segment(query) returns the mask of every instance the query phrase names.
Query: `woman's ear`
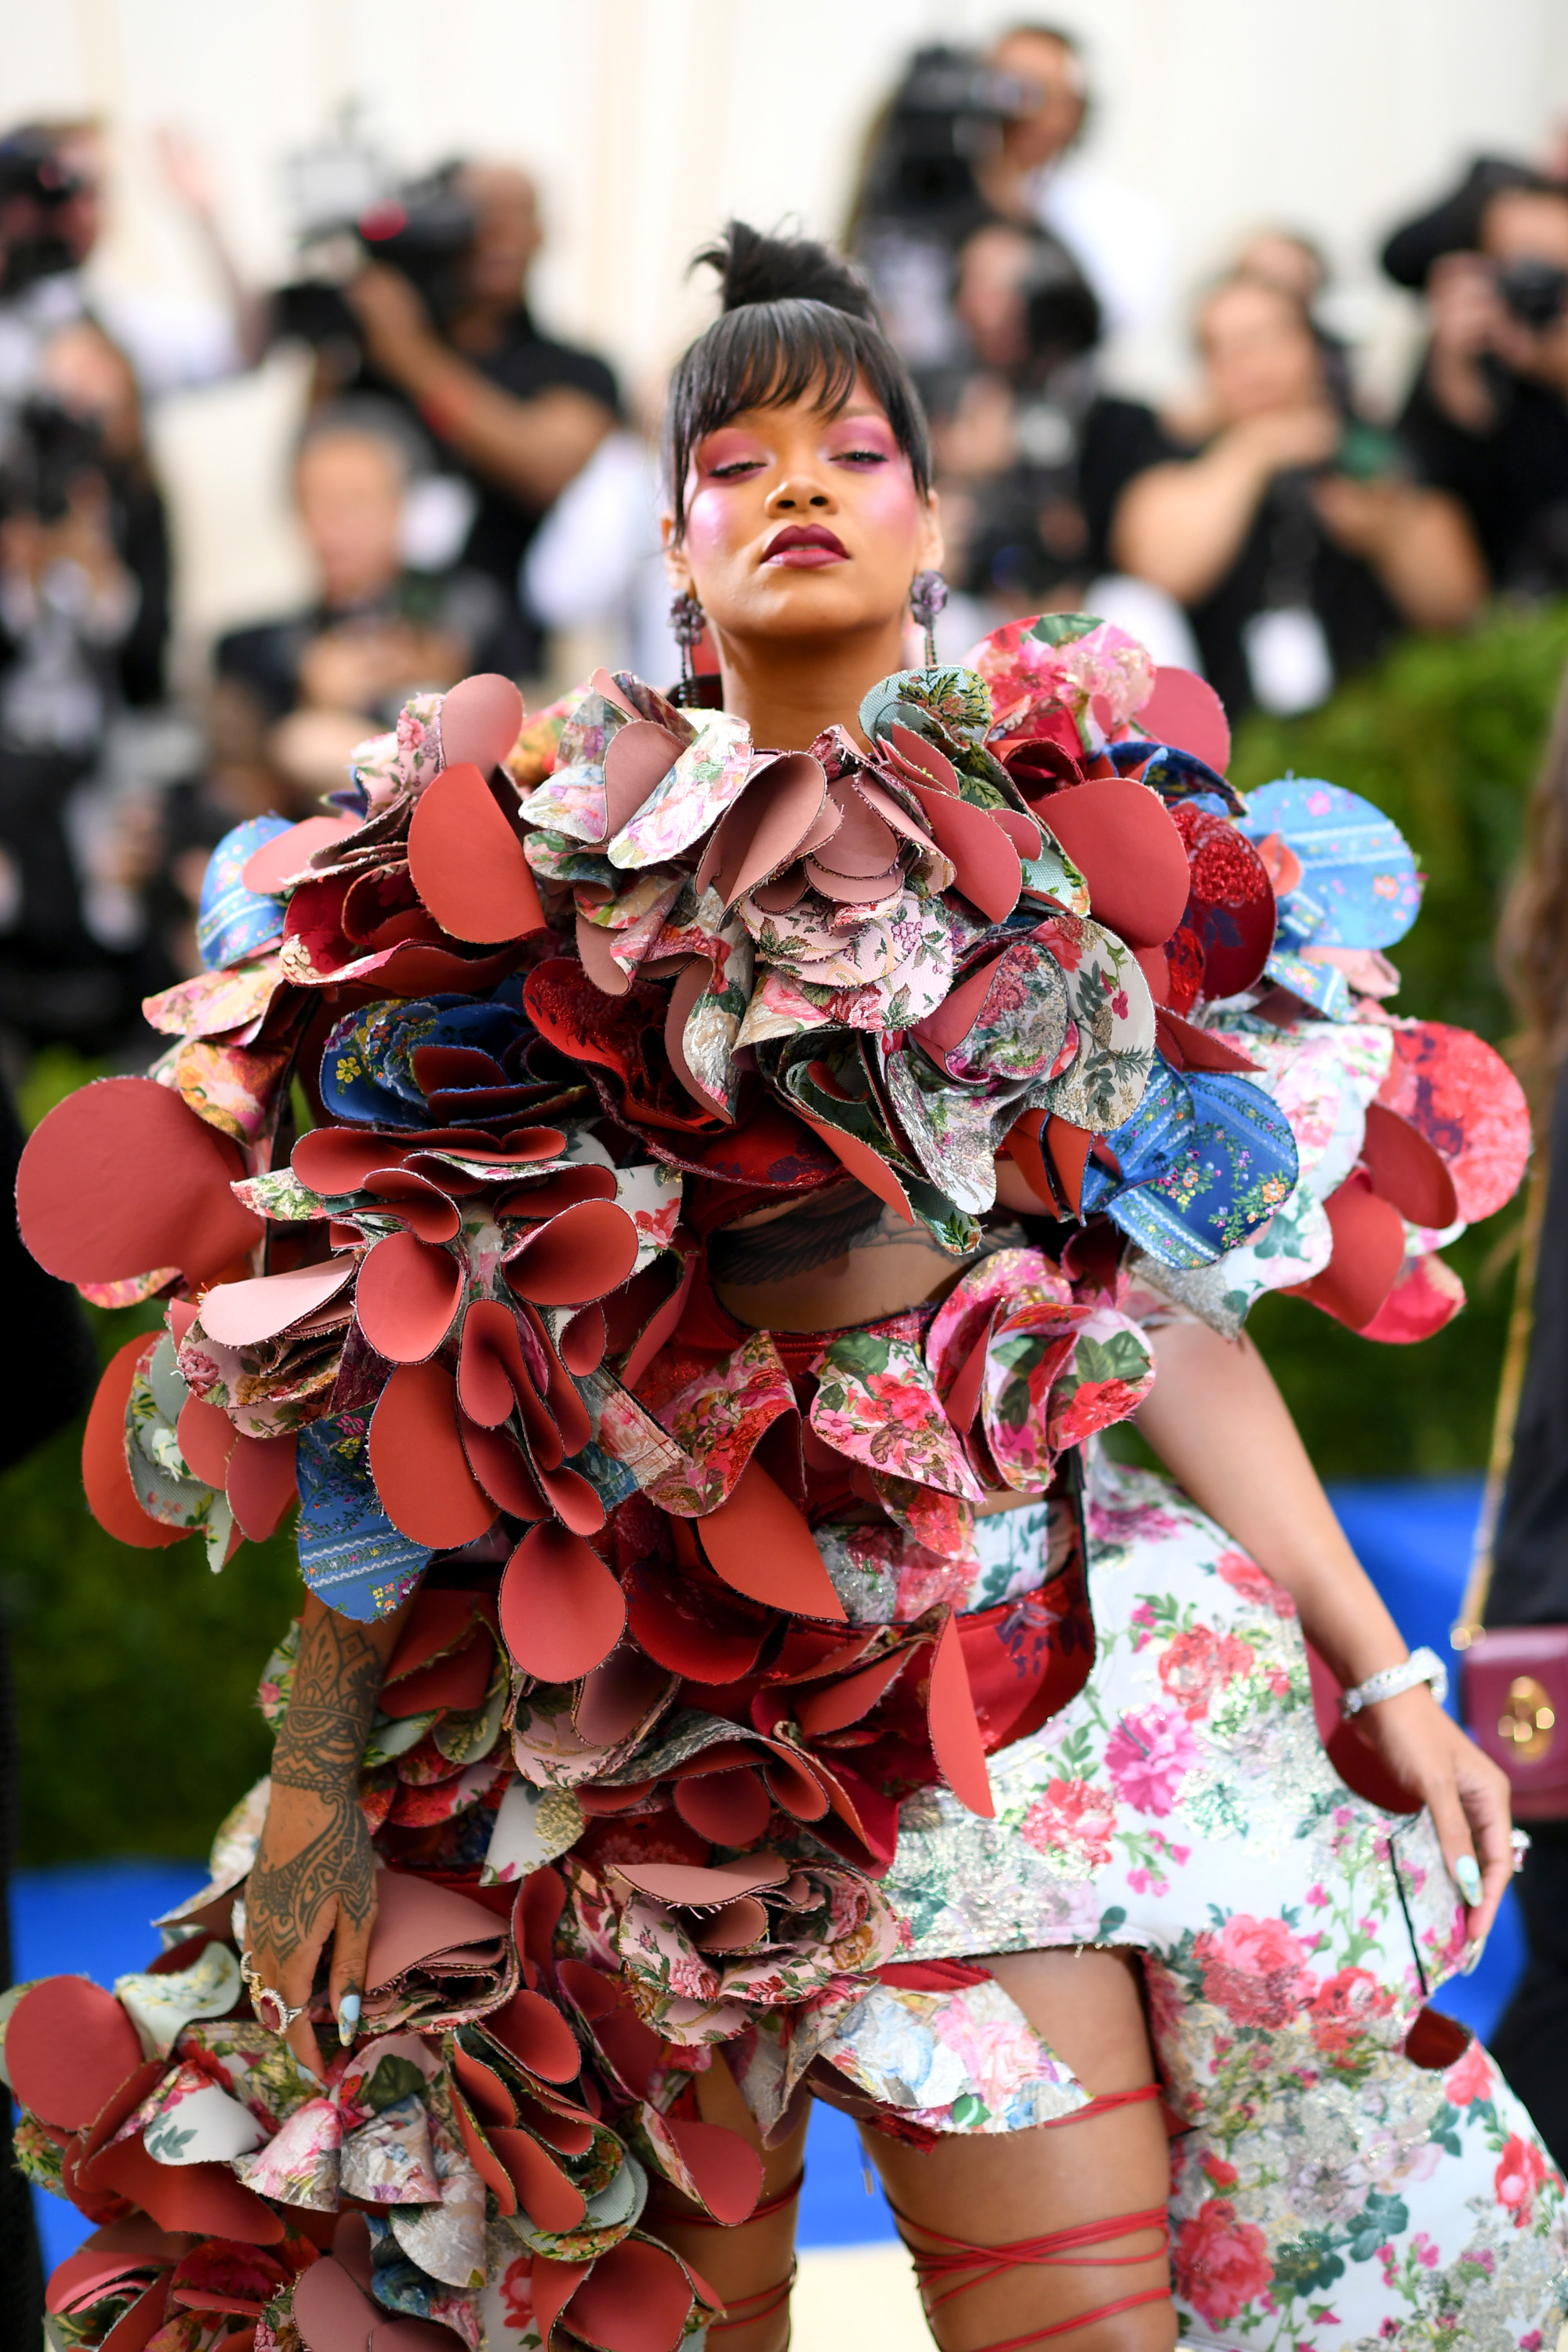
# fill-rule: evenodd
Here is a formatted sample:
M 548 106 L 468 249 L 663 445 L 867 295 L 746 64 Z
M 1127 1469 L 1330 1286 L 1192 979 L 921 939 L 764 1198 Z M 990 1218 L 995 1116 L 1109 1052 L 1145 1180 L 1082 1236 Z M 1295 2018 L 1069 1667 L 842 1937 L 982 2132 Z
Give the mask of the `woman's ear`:
M 939 494 L 934 489 L 928 494 L 921 545 L 920 568 L 941 570 L 945 559 L 945 541 L 941 520 Z
M 660 524 L 666 573 L 672 590 L 678 593 L 690 591 L 692 583 L 689 563 L 683 546 L 675 537 L 674 517 L 668 511 L 661 516 Z

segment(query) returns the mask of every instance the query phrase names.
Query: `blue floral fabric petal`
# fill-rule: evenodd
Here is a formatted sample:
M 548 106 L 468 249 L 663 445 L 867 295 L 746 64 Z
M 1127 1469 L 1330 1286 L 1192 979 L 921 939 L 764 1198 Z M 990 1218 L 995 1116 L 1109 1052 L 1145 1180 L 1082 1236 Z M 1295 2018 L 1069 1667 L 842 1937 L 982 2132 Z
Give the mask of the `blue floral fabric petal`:
M 1302 865 L 1301 888 L 1322 911 L 1323 920 L 1313 935 L 1317 945 L 1361 949 L 1387 947 L 1405 935 L 1418 913 L 1423 887 L 1413 854 L 1396 826 L 1368 802 L 1350 791 L 1321 780 L 1290 777 L 1264 785 L 1250 795 L 1241 828 L 1256 843 L 1273 834 L 1282 836 Z M 1292 892 L 1281 901 L 1281 929 L 1289 926 Z
M 1134 1117 L 1105 1139 L 1122 1171 L 1120 1180 L 1092 1161 L 1086 1171 L 1082 1198 L 1085 1214 L 1100 1208 L 1160 1263 L 1189 1270 L 1214 1263 L 1228 1251 L 1243 1245 L 1260 1231 L 1294 1190 L 1299 1174 L 1295 1139 L 1288 1122 L 1266 1093 L 1245 1077 L 1226 1073 L 1177 1073 L 1161 1059 Z
M 290 828 L 289 820 L 270 814 L 250 819 L 227 833 L 213 850 L 200 896 L 195 928 L 195 943 L 205 969 L 225 969 L 245 961 L 281 936 L 286 901 L 280 897 L 257 894 L 246 888 L 241 878 L 246 863 L 265 843 Z
M 1215 814 L 1239 815 L 1247 805 L 1223 776 L 1191 751 L 1133 736 L 1106 744 L 1106 754 L 1119 775 L 1140 770 L 1140 780 L 1157 791 L 1166 802 L 1194 799 Z
M 391 1614 L 416 1586 L 432 1552 L 398 1531 L 381 1508 L 368 1463 L 369 1414 L 353 1412 L 310 1423 L 300 1433 L 296 1460 L 300 1502 L 297 1543 L 301 1573 L 308 1588 L 340 1614 L 365 1623 Z

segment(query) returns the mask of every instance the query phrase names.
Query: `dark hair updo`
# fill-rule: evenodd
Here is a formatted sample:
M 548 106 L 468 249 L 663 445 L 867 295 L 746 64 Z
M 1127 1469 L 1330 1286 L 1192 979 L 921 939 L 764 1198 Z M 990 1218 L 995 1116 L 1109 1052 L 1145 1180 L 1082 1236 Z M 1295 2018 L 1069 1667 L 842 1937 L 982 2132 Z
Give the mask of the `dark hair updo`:
M 665 457 L 678 541 L 685 527 L 685 482 L 694 446 L 704 436 L 749 409 L 788 406 L 814 391 L 828 416 L 842 411 L 861 376 L 876 395 L 922 496 L 931 488 L 931 462 L 925 416 L 908 369 L 878 321 L 869 291 L 852 269 L 818 241 L 765 236 L 740 221 L 730 222 L 721 241 L 699 253 L 691 266 L 714 268 L 721 279 L 722 314 L 684 353 L 672 373 L 666 420 Z

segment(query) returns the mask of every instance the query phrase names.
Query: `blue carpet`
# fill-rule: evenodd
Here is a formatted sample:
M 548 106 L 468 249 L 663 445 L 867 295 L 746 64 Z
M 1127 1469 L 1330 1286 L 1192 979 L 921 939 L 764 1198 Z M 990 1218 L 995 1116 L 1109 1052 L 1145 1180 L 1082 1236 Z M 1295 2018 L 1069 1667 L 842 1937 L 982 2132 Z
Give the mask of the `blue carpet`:
M 193 1891 L 203 1874 L 195 1864 L 120 1862 L 23 1874 L 13 1885 L 13 1919 L 18 1979 L 73 1969 L 103 1983 L 146 1963 L 158 1940 L 147 1922 Z M 1343 1528 L 1412 1645 L 1426 1643 L 1447 1657 L 1447 1633 L 1461 1601 L 1479 1493 L 1479 1480 L 1337 1486 L 1331 1496 Z M 847 2245 L 890 2239 L 897 2233 L 875 2176 L 869 2192 L 858 2137 L 848 2119 L 819 2104 L 814 2113 L 799 2234 L 805 2246 Z M 1485 2037 L 1502 2011 L 1522 1963 L 1522 1943 L 1516 1906 L 1508 1897 L 1478 1972 L 1445 1988 L 1440 2006 Z M 47 2265 L 59 2262 L 79 2242 L 88 2228 L 71 2208 L 41 2194 L 37 2200 Z

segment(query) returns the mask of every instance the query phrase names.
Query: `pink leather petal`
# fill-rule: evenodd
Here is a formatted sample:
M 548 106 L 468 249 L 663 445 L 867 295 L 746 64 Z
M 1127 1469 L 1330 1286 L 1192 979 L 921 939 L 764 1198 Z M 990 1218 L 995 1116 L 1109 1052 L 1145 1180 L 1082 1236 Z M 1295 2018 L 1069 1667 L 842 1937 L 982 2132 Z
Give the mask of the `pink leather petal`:
M 443 697 L 438 716 L 442 759 L 447 767 L 470 762 L 485 773 L 505 761 L 522 728 L 525 713 L 522 696 L 513 681 L 497 673 L 479 673 L 460 681 Z
M 274 1337 L 311 1314 L 340 1293 L 353 1277 L 359 1264 L 357 1257 L 345 1255 L 290 1271 L 216 1286 L 205 1293 L 199 1307 L 202 1328 L 215 1343 L 237 1348 Z

